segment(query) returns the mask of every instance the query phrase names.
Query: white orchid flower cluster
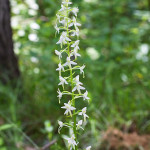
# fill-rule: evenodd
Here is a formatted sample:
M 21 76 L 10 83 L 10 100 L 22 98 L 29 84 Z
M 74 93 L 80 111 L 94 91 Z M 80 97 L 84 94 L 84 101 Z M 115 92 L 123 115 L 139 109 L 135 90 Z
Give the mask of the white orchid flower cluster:
M 73 3 L 68 0 L 63 0 L 61 6 L 61 8 L 56 15 L 57 17 L 57 22 L 55 27 L 56 31 L 57 34 L 61 33 L 59 41 L 55 44 L 60 44 L 61 48 L 61 50 L 55 50 L 55 52 L 58 57 L 60 62 L 59 61 L 58 67 L 55 71 L 59 71 L 59 78 L 60 82 L 58 85 L 62 86 L 62 90 L 61 92 L 58 88 L 58 93 L 59 103 L 62 98 L 64 94 L 70 96 L 70 100 L 63 104 L 65 105 L 60 108 L 65 109 L 65 110 L 64 114 L 72 119 L 69 123 L 65 123 L 61 121 L 58 121 L 59 126 L 58 130 L 60 134 L 60 130 L 64 127 L 67 127 L 73 131 L 73 133 L 71 137 L 66 139 L 68 142 L 68 148 L 71 150 L 78 150 L 78 145 L 79 143 L 77 139 L 77 133 L 80 129 L 84 130 L 83 127 L 85 123 L 87 118 L 89 118 L 90 117 L 86 114 L 87 108 L 85 107 L 79 111 L 76 107 L 76 100 L 82 97 L 84 101 L 89 100 L 88 93 L 84 87 L 82 82 L 80 82 L 78 72 L 84 76 L 84 71 L 85 65 L 81 66 L 78 66 L 76 61 L 78 57 L 82 57 L 81 56 L 78 52 L 80 50 L 79 45 L 79 28 L 77 27 L 81 26 L 81 24 L 77 22 L 76 17 L 77 19 L 77 14 L 79 10 L 78 8 L 72 8 L 69 6 Z M 64 72 L 69 72 L 69 76 L 65 77 L 63 76 Z M 88 146 L 85 150 L 90 150 L 92 146 Z M 67 58 L 65 62 L 63 62 L 63 57 Z M 64 91 L 66 85 L 68 89 L 72 89 Z

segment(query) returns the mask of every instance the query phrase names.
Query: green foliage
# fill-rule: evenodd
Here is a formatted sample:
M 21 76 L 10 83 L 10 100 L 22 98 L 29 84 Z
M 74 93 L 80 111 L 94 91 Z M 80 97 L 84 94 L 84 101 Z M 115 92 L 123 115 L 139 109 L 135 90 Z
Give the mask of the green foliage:
M 89 112 L 90 120 L 90 125 L 86 127 L 88 131 L 82 135 L 88 137 L 83 142 L 82 148 L 85 145 L 93 145 L 94 150 L 101 144 L 98 142 L 101 137 L 101 131 L 107 129 L 108 126 L 114 126 L 119 128 L 123 125 L 129 126 L 133 121 L 136 122 L 139 133 L 150 133 L 150 91 L 149 69 L 150 63 L 149 57 L 150 43 L 150 33 L 148 3 L 142 0 L 133 1 L 129 0 L 124 1 L 118 0 L 73 0 L 75 6 L 80 8 L 79 18 L 83 25 L 81 28 L 81 50 L 82 58 L 78 60 L 80 64 L 86 64 L 85 74 L 86 78 L 84 83 L 91 96 Z M 0 128 L 0 143 L 6 143 L 1 145 L 9 148 L 21 142 L 27 145 L 35 146 L 28 138 L 35 142 L 38 146 L 42 146 L 51 139 L 58 139 L 58 142 L 52 146 L 52 150 L 62 150 L 65 146 L 64 141 L 61 141 L 57 132 L 57 120 L 61 118 L 63 112 L 59 107 L 56 90 L 57 92 L 58 75 L 56 71 L 58 60 L 53 51 L 58 48 L 55 44 L 59 38 L 55 36 L 54 24 L 56 19 L 55 15 L 60 6 L 60 0 L 36 0 L 37 5 L 30 4 L 30 0 L 12 0 L 12 25 L 14 34 L 15 52 L 19 58 L 19 64 L 22 76 L 21 88 L 15 89 L 8 88 L 3 85 L 0 86 L 0 119 L 2 118 L 6 121 Z M 49 125 L 54 128 L 49 133 L 43 132 L 45 120 L 50 120 Z M 14 123 L 22 131 L 15 130 L 11 128 L 6 131 L 1 131 L 1 128 L 7 127 Z M 13 135 L 18 138 L 14 139 Z M 24 133 L 28 136 L 23 136 Z M 20 89 L 22 94 L 20 95 Z
M 6 150 L 6 147 L 4 146 L 4 142 L 2 138 L 0 138 L 0 149 L 2 150 Z

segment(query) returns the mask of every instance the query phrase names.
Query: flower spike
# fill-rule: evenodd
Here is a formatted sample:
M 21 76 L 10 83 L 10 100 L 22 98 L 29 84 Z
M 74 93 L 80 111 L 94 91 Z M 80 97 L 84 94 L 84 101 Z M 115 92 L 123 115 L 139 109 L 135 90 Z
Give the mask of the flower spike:
M 65 100 L 64 105 L 60 107 L 65 110 L 64 115 L 70 119 L 71 120 L 65 123 L 65 121 L 58 121 L 59 126 L 58 130 L 59 134 L 63 127 L 65 127 L 69 128 L 72 132 L 72 133 L 69 137 L 64 139 L 68 141 L 68 149 L 71 150 L 78 150 L 79 143 L 78 138 L 78 134 L 76 133 L 80 131 L 80 129 L 84 130 L 83 125 L 83 124 L 89 116 L 86 114 L 87 108 L 87 107 L 82 108 L 84 109 L 79 110 L 79 108 L 77 108 L 76 101 L 77 99 L 82 98 L 84 103 L 91 98 L 88 97 L 88 92 L 84 86 L 83 88 L 83 84 L 80 80 L 80 74 L 84 76 L 84 71 L 85 65 L 79 66 L 77 63 L 78 58 L 82 56 L 79 52 L 80 49 L 79 44 L 80 46 L 79 34 L 79 28 L 81 25 L 77 20 L 77 15 L 79 11 L 80 10 L 76 7 L 72 7 L 71 9 L 72 4 L 71 0 L 62 0 L 61 8 L 60 9 L 56 15 L 57 19 L 56 20 L 57 22 L 55 26 L 56 32 L 56 34 L 60 34 L 60 38 L 56 44 L 60 46 L 61 50 L 55 50 L 55 53 L 58 57 L 59 62 L 58 64 L 58 68 L 55 70 L 59 72 L 59 79 L 60 81 L 58 85 L 63 87 L 57 91 L 58 95 L 59 102 L 60 104 L 60 100 L 64 97 L 62 96 L 66 94 L 69 99 L 69 101 Z M 90 146 L 85 149 L 87 150 L 91 150 L 91 146 Z M 68 76 L 65 75 L 67 74 Z

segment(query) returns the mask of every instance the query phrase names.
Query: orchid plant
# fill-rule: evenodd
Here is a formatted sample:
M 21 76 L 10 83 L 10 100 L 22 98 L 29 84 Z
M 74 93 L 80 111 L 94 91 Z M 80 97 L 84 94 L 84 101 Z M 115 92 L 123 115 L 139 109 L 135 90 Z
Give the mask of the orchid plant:
M 61 6 L 61 8 L 56 15 L 57 17 L 57 22 L 55 26 L 56 32 L 56 33 L 61 34 L 59 41 L 55 44 L 59 44 L 61 48 L 61 50 L 55 50 L 56 55 L 58 56 L 59 60 L 58 68 L 55 70 L 59 72 L 59 78 L 60 82 L 58 85 L 62 86 L 62 90 L 61 92 L 59 88 L 57 92 L 58 92 L 59 103 L 63 96 L 66 95 L 70 96 L 70 100 L 64 104 L 61 108 L 65 110 L 64 114 L 68 117 L 70 117 L 70 121 L 66 123 L 61 121 L 58 121 L 59 127 L 58 131 L 60 134 L 61 128 L 66 127 L 72 130 L 72 134 L 71 137 L 65 139 L 68 143 L 68 149 L 71 150 L 78 150 L 79 141 L 78 140 L 78 130 L 84 130 L 84 124 L 86 123 L 86 119 L 90 117 L 86 114 L 87 108 L 85 107 L 79 111 L 76 107 L 76 100 L 82 97 L 83 101 L 89 101 L 88 93 L 79 78 L 80 78 L 79 74 L 83 74 L 83 78 L 84 76 L 84 71 L 85 65 L 81 66 L 77 65 L 77 58 L 82 56 L 77 52 L 80 50 L 79 45 L 80 42 L 79 37 L 79 28 L 81 24 L 77 22 L 77 14 L 80 10 L 76 7 L 73 8 L 69 6 L 73 3 L 72 2 L 68 0 L 63 0 Z M 69 76 L 63 76 L 64 72 L 69 72 Z M 88 146 L 85 150 L 90 150 L 92 146 Z M 65 59 L 67 61 L 64 61 L 64 57 Z M 66 89 L 64 88 L 68 89 L 70 90 L 64 90 Z

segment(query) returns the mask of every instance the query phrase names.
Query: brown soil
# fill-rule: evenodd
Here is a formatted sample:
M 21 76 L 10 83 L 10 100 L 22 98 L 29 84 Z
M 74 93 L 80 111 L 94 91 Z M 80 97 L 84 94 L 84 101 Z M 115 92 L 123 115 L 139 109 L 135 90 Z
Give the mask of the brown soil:
M 3 125 L 4 123 L 3 117 L 2 119 L 0 116 L 0 125 Z
M 150 135 L 140 135 L 135 132 L 131 133 L 125 133 L 117 129 L 113 128 L 109 128 L 104 134 L 101 147 L 102 150 L 107 150 L 105 149 L 110 150 L 150 150 Z

